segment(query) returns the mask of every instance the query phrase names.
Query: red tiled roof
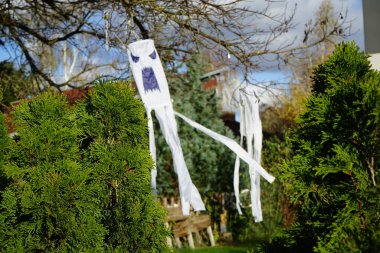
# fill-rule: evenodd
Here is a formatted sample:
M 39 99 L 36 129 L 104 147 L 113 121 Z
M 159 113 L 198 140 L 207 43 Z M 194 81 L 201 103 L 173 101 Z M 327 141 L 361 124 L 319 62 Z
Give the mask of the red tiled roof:
M 66 90 L 62 92 L 67 98 L 70 105 L 74 104 L 77 100 L 80 100 L 85 98 L 92 88 L 93 87 L 88 86 L 87 87 L 79 89 L 76 89 Z
M 74 104 L 77 100 L 80 100 L 85 98 L 90 91 L 91 91 L 92 87 L 88 86 L 84 88 L 82 88 L 67 90 L 63 91 L 62 94 L 64 94 L 67 98 L 70 105 Z M 17 106 L 21 101 L 16 101 L 12 103 L 12 106 L 5 112 L 6 118 L 6 123 L 8 127 L 8 133 L 10 133 L 14 132 L 14 126 L 12 122 L 12 117 L 11 112 L 13 107 Z M 216 89 L 218 83 L 216 78 L 215 78 L 207 80 L 203 84 L 204 91 L 205 90 Z M 134 81 L 131 86 L 135 88 L 136 88 L 136 85 Z
M 205 90 L 215 89 L 216 88 L 218 83 L 216 78 L 212 78 L 214 79 L 210 79 L 204 82 L 203 85 L 204 90 Z
M 85 88 L 66 90 L 62 92 L 67 98 L 69 104 L 72 105 L 78 100 L 84 99 L 89 92 L 93 88 L 89 86 L 85 87 Z M 16 102 L 12 102 L 10 107 L 8 107 L 4 113 L 6 117 L 6 123 L 8 131 L 8 133 L 12 133 L 15 131 L 15 127 L 13 123 L 12 111 L 14 107 L 18 106 L 21 102 L 22 101 L 14 101 Z

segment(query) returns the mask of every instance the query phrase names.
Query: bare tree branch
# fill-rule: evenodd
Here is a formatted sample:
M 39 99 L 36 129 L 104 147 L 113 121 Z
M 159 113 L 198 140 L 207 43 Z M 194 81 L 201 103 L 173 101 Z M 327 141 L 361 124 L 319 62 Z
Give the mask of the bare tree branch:
M 311 39 L 317 28 L 313 23 L 305 27 L 303 44 L 295 44 L 296 38 L 284 40 L 284 36 L 294 27 L 293 20 L 297 6 L 288 8 L 285 1 L 266 1 L 264 6 L 254 6 L 245 0 L 192 0 L 179 0 L 175 1 L 159 0 L 113 0 L 105 1 L 83 0 L 22 0 L 18 1 L 8 1 L 0 6 L 0 47 L 8 49 L 15 47 L 22 51 L 22 57 L 11 52 L 10 57 L 18 61 L 24 59 L 29 66 L 31 72 L 40 76 L 48 85 L 59 89 L 66 85 L 73 85 L 68 82 L 58 83 L 51 76 L 51 66 L 43 62 L 46 58 L 42 49 L 50 51 L 52 63 L 60 65 L 59 60 L 53 61 L 64 43 L 68 42 L 75 46 L 83 55 L 90 55 L 98 61 L 91 63 L 102 67 L 105 63 L 101 61 L 107 54 L 101 46 L 106 44 L 104 12 L 110 13 L 108 34 L 111 51 L 120 56 L 125 55 L 125 45 L 138 38 L 153 38 L 162 58 L 165 62 L 184 61 L 193 51 L 208 50 L 222 60 L 227 54 L 232 56 L 229 62 L 233 67 L 242 69 L 247 77 L 251 70 L 259 68 L 262 63 L 275 59 L 285 62 L 289 55 L 295 55 L 306 48 L 314 47 L 323 42 L 331 40 L 335 36 L 343 36 L 349 31 L 346 18 L 337 17 L 333 26 L 326 26 L 316 41 Z M 80 75 L 70 81 L 82 80 L 81 76 L 90 76 L 85 73 L 94 69 L 87 69 L 82 66 L 82 70 L 75 72 Z M 284 12 L 274 12 L 272 7 L 281 4 Z M 118 64 L 111 63 L 109 67 L 120 68 Z

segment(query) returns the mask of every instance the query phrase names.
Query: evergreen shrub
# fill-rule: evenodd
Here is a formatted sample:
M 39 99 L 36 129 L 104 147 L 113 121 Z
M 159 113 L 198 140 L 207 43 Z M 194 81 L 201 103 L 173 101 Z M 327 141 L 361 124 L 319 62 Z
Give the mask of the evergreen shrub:
M 98 198 L 99 192 L 99 186 L 91 180 L 91 168 L 83 165 L 80 158 L 80 138 L 82 131 L 76 122 L 77 115 L 68 108 L 65 97 L 51 94 L 44 94 L 28 102 L 24 102 L 14 110 L 14 117 L 18 135 L 16 139 L 11 141 L 7 156 L 7 160 L 2 168 L 3 172 L 11 182 L 2 193 L 0 219 L 1 235 L 0 248 L 2 252 L 65 252 L 89 250 L 96 252 L 101 250 L 103 245 L 103 238 L 106 232 L 105 228 L 101 223 L 101 211 Z
M 150 184 L 150 173 L 153 163 L 148 146 L 148 126 L 144 108 L 141 101 L 135 99 L 133 90 L 125 83 L 104 83 L 98 85 L 85 102 L 81 104 L 81 116 L 84 133 L 84 145 L 84 162 L 93 167 L 93 179 L 101 188 L 102 223 L 107 228 L 108 232 L 105 238 L 107 249 L 119 252 L 162 252 L 167 250 L 166 241 L 167 232 L 164 226 L 165 213 L 153 196 Z
M 150 192 L 150 171 L 152 164 L 147 143 L 147 123 L 141 102 L 134 98 L 133 91 L 124 83 L 106 83 L 97 85 L 85 101 L 70 108 L 64 96 L 49 93 L 41 95 L 29 101 L 25 101 L 15 109 L 14 113 L 17 135 L 5 149 L 4 162 L 0 171 L 7 180 L 7 185 L 1 193 L 0 214 L 0 252 L 159 252 L 167 250 L 165 237 L 168 233 L 163 226 L 165 214 Z M 0 135 L 0 146 L 3 139 Z
M 7 151 L 9 142 L 9 138 L 7 132 L 7 130 L 5 122 L 5 117 L 4 115 L 0 113 L 0 169 L 4 164 L 5 158 L 5 154 Z M 5 188 L 8 183 L 8 181 L 5 176 L 3 170 L 0 170 L 0 190 L 1 192 Z M 1 200 L 1 194 L 0 196 L 0 202 Z
M 380 245 L 380 192 L 379 188 L 380 144 L 380 73 L 372 69 L 365 53 L 361 52 L 354 43 L 344 43 L 337 46 L 333 54 L 326 62 L 315 69 L 313 79 L 312 95 L 307 102 L 305 113 L 299 119 L 299 127 L 292 133 L 293 157 L 283 165 L 281 179 L 292 202 L 298 207 L 297 222 L 287 235 L 276 241 L 277 245 L 283 243 L 284 248 L 280 252 L 317 252 L 322 253 L 345 252 L 378 252 Z

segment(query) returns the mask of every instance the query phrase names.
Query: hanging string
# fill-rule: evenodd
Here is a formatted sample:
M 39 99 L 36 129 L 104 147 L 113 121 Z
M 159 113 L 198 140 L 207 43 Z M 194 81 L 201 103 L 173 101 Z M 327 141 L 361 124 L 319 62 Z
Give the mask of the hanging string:
M 104 27 L 105 33 L 105 40 L 106 51 L 108 52 L 110 48 L 110 36 L 111 18 L 112 10 L 110 11 L 104 11 L 103 20 L 104 18 L 105 24 L 105 29 Z M 130 33 L 134 38 L 136 40 L 140 40 L 140 38 L 138 34 L 134 31 L 133 24 L 133 12 L 130 16 L 130 18 L 127 23 L 126 28 L 127 31 L 129 27 Z M 125 42 L 124 43 L 117 34 L 114 34 L 116 39 L 120 42 L 121 47 L 124 49 L 127 47 L 124 45 L 129 43 L 129 39 Z
M 127 27 L 130 27 L 130 30 L 136 41 L 141 39 L 140 38 L 138 35 L 134 30 L 133 23 L 134 25 L 133 18 L 134 18 L 133 11 L 130 15 L 130 18 L 127 23 Z
M 105 21 L 105 29 L 106 45 L 105 43 L 106 47 L 106 50 L 108 53 L 110 46 L 109 47 L 110 42 L 109 36 L 110 24 L 110 15 L 108 11 L 105 11 L 103 17 Z
M 130 33 L 135 38 L 136 42 L 138 40 L 140 40 L 140 38 L 136 32 L 134 31 L 133 24 L 133 13 L 132 13 L 130 19 L 127 21 L 126 28 L 127 31 L 129 27 Z M 121 46 L 123 49 L 127 49 L 128 48 L 124 45 L 130 43 L 129 38 L 130 40 L 130 36 L 128 36 L 128 38 L 126 42 L 123 42 L 116 33 L 115 35 L 115 38 L 119 41 Z

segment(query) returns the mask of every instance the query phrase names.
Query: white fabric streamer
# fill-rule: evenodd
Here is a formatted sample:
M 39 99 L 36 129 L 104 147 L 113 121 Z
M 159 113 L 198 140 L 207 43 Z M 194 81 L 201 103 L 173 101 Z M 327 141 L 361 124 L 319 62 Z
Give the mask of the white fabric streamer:
M 158 120 L 165 139 L 169 146 L 171 150 L 173 159 L 174 169 L 178 176 L 179 183 L 179 187 L 182 205 L 182 210 L 184 215 L 189 215 L 189 204 L 191 204 L 195 211 L 205 210 L 203 202 L 197 189 L 192 182 L 185 162 L 179 138 L 177 132 L 177 125 L 174 117 L 174 113 L 172 107 L 166 106 L 156 108 L 156 115 Z
M 262 137 L 262 127 L 259 112 L 259 101 L 254 92 L 249 85 L 244 88 L 240 89 L 240 108 L 241 118 L 240 122 L 241 144 L 242 146 L 244 137 L 246 137 L 248 155 L 249 154 L 259 165 L 261 161 Z M 250 165 L 249 168 L 249 172 L 251 184 L 251 200 L 252 214 L 255 218 L 255 222 L 262 222 L 262 215 L 260 195 L 260 177 L 256 172 L 255 168 Z M 234 188 L 236 199 L 236 206 L 239 214 L 242 214 L 240 207 L 239 188 L 239 175 L 240 159 L 238 156 L 235 161 L 234 178 Z M 252 147 L 252 141 L 254 142 Z
M 240 208 L 239 186 L 240 182 L 239 177 L 240 177 L 239 173 L 240 163 L 240 158 L 241 157 L 237 156 L 235 161 L 234 172 L 233 184 L 234 186 L 234 191 L 236 199 L 236 207 L 239 214 L 242 215 L 241 206 Z M 242 125 L 240 122 L 240 131 L 241 135 L 240 144 L 241 148 L 243 145 L 243 137 L 242 133 L 243 133 L 242 129 Z M 240 112 L 242 111 L 241 104 L 240 106 Z M 239 120 L 242 121 L 242 119 Z
M 153 122 L 151 114 L 151 109 L 147 109 L 148 126 L 149 132 L 149 146 L 151 155 L 154 162 L 154 167 L 151 172 L 151 182 L 152 190 L 155 196 L 157 195 L 156 179 L 157 175 L 156 160 L 156 148 L 155 144 L 154 131 Z
M 175 114 L 193 127 L 201 131 L 212 138 L 222 143 L 232 150 L 239 157 L 250 165 L 253 169 L 255 171 L 266 179 L 269 183 L 273 182 L 275 178 L 272 176 L 253 159 L 240 145 L 233 140 L 225 136 L 219 134 L 203 126 L 196 122 L 191 120 L 183 115 L 177 112 L 174 112 Z

